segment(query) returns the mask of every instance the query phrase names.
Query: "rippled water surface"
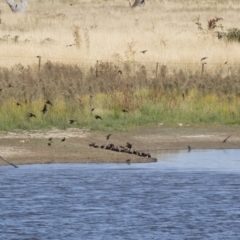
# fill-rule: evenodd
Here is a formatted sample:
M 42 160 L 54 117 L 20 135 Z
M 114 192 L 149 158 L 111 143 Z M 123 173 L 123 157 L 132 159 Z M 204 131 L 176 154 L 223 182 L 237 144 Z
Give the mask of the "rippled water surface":
M 188 153 L 184 152 L 167 154 L 158 154 L 158 163 L 138 164 L 67 164 L 33 165 L 21 166 L 17 169 L 10 166 L 0 167 L 0 239 L 30 239 L 34 240 L 43 239 L 59 240 L 64 239 L 158 239 L 240 239 L 240 151 L 236 150 L 195 152 Z

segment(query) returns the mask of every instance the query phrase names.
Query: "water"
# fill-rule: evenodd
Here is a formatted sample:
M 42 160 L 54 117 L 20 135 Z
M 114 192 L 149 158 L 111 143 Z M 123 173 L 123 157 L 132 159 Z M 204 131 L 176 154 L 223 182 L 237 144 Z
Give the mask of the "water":
M 0 239 L 13 240 L 25 239 L 29 240 L 90 239 L 182 239 L 240 239 L 240 167 L 239 150 L 213 151 L 202 152 L 159 154 L 157 163 L 143 164 L 67 164 L 33 165 L 21 166 L 17 169 L 10 166 L 0 167 Z

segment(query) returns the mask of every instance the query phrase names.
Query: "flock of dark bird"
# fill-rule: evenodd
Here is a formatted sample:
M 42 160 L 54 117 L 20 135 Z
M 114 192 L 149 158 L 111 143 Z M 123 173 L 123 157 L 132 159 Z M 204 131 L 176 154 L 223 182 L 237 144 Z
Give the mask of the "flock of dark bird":
M 47 100 L 44 105 L 42 110 L 41 111 L 44 115 L 48 110 L 48 105 L 54 106 L 53 105 L 50 100 Z M 28 112 L 28 117 L 31 118 L 36 118 L 38 117 L 34 114 L 30 112 Z M 72 124 L 76 122 L 78 120 L 70 119 L 69 122 L 69 124 Z M 102 117 L 98 115 L 95 115 L 95 119 L 103 120 L 102 119 Z M 15 104 L 18 106 L 22 106 L 22 104 L 18 102 Z M 127 110 L 123 109 L 122 112 L 126 112 L 124 113 L 128 112 Z M 92 108 L 91 111 L 91 113 L 96 109 L 94 108 Z M 2 90 L 1 88 L 0 91 Z
M 110 143 L 106 145 L 104 144 L 99 146 L 94 142 L 93 142 L 89 144 L 89 146 L 95 148 L 99 148 L 112 151 L 123 153 L 133 154 L 142 157 L 151 158 L 152 161 L 155 162 L 157 161 L 157 159 L 152 157 L 150 153 L 147 153 L 139 151 L 133 150 L 132 145 L 131 143 L 127 142 L 125 146 L 116 146 L 112 143 Z M 109 140 L 112 135 L 113 134 L 109 134 L 106 136 L 106 140 Z M 130 164 L 131 160 L 129 159 L 127 159 L 126 162 L 128 164 Z
M 89 144 L 89 146 L 95 148 L 99 148 L 112 151 L 118 152 L 131 154 L 136 155 L 142 157 L 149 158 L 154 162 L 158 161 L 157 160 L 157 159 L 152 157 L 150 153 L 140 152 L 142 151 L 137 151 L 132 149 L 132 144 L 128 142 L 127 142 L 125 146 L 116 146 L 112 143 L 110 143 L 105 146 L 104 144 L 100 146 L 98 145 L 94 142 L 93 142 Z M 16 168 L 18 168 L 19 167 L 15 165 L 8 161 L 4 158 L 1 155 L 0 158 L 1 159 L 8 164 Z M 228 135 L 222 142 L 223 144 L 226 143 L 231 136 L 232 135 Z M 51 146 L 51 143 L 53 139 L 51 136 L 48 140 L 48 146 Z M 113 134 L 109 134 L 106 136 L 106 140 L 109 140 L 112 135 Z M 127 159 L 125 162 L 129 165 L 130 165 L 131 161 L 131 159 Z M 188 147 L 188 152 L 191 152 L 192 148 L 189 144 Z M 65 137 L 61 139 L 61 142 L 67 141 Z M 69 120 L 74 122 L 76 120 Z

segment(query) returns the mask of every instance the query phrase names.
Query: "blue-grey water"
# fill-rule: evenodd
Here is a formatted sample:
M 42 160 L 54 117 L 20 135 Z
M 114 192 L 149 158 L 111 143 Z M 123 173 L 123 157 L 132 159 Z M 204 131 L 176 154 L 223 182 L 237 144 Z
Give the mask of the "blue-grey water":
M 0 239 L 7 240 L 43 240 L 49 239 L 53 240 L 92 239 L 182 239 L 207 239 L 240 240 L 240 150 L 212 150 L 210 151 L 199 151 L 157 154 L 158 162 L 145 164 L 66 164 L 32 165 L 21 166 L 16 169 L 10 166 L 0 167 Z

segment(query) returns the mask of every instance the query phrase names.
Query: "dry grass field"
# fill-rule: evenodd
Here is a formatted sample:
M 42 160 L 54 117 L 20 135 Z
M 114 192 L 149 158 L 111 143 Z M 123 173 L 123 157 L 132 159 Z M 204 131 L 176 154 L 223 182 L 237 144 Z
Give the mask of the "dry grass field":
M 96 60 L 113 61 L 136 61 L 150 64 L 158 62 L 165 65 L 183 68 L 187 66 L 199 68 L 199 64 L 202 57 L 207 57 L 208 68 L 217 65 L 222 65 L 227 61 L 229 65 L 239 63 L 240 55 L 236 54 L 240 49 L 240 44 L 233 42 L 229 43 L 226 39 L 218 39 L 216 31 L 225 31 L 230 28 L 239 28 L 240 17 L 239 12 L 240 4 L 236 1 L 193 1 L 183 0 L 167 1 L 147 0 L 145 6 L 131 9 L 127 0 L 118 1 L 114 0 L 99 1 L 95 0 L 83 0 L 65 1 L 30 0 L 25 14 L 13 14 L 5 1 L 1 0 L 0 5 L 1 13 L 0 38 L 1 52 L 0 56 L 1 66 L 11 66 L 20 62 L 25 65 L 38 63 L 37 55 L 42 56 L 42 62 L 49 60 L 53 62 L 70 63 L 78 63 L 83 62 L 95 65 Z M 218 21 L 214 29 L 208 29 L 208 21 L 216 17 L 224 19 Z M 139 52 L 143 50 L 148 50 L 145 54 Z M 196 22 L 201 23 L 200 30 Z
M 210 1 L 182 0 L 168 1 L 146 0 L 145 7 L 130 8 L 128 0 L 104 0 L 83 0 L 65 1 L 29 0 L 26 12 L 22 14 L 13 14 L 5 1 L 0 0 L 1 13 L 0 36 L 0 129 L 9 131 L 15 129 L 39 129 L 55 127 L 63 129 L 73 126 L 102 130 L 122 130 L 130 126 L 164 122 L 240 124 L 240 65 L 240 44 L 236 39 L 238 33 L 229 37 L 229 29 L 238 29 L 240 20 L 239 10 L 240 5 L 237 1 L 215 0 Z M 46 99 L 54 103 L 47 106 L 47 111 L 43 111 Z M 100 115 L 104 120 L 95 119 L 95 115 Z M 77 120 L 70 126 L 69 119 Z M 36 118 L 29 117 L 29 113 L 35 114 Z M 42 63 L 38 70 L 39 59 Z M 202 62 L 203 57 L 208 57 Z M 204 66 L 204 74 L 201 73 Z

